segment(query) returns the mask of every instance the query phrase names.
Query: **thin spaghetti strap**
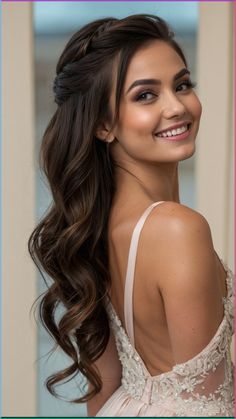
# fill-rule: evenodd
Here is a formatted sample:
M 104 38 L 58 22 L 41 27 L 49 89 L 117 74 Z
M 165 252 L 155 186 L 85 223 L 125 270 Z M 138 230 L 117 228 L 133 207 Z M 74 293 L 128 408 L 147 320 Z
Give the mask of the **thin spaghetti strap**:
M 147 217 L 154 207 L 161 203 L 166 201 L 153 202 L 148 208 L 147 208 L 138 221 L 133 231 L 131 239 L 128 260 L 126 275 L 124 295 L 124 317 L 126 330 L 132 344 L 134 347 L 134 339 L 133 316 L 133 287 L 135 267 L 138 243 L 140 234 L 143 226 Z

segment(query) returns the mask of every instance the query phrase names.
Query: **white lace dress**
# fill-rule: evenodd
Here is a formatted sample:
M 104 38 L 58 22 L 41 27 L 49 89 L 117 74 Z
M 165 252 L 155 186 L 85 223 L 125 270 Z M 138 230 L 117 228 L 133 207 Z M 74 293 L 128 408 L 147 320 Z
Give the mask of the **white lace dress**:
M 114 334 L 119 357 L 122 365 L 122 384 L 108 400 L 96 415 L 102 417 L 159 417 L 173 417 L 177 416 L 184 417 L 234 417 L 233 380 L 233 365 L 231 360 L 230 347 L 233 331 L 233 285 L 233 272 L 221 261 L 227 273 L 227 297 L 223 298 L 224 310 L 224 317 L 211 341 L 198 355 L 184 363 L 175 365 L 171 371 L 155 376 L 151 376 L 133 344 L 133 333 L 132 294 L 134 271 L 138 239 L 145 220 L 151 209 L 160 202 L 151 205 L 145 212 L 135 227 L 131 242 L 125 288 L 125 302 L 124 306 L 125 314 L 126 333 L 111 303 L 106 306 L 110 320 L 110 324 Z

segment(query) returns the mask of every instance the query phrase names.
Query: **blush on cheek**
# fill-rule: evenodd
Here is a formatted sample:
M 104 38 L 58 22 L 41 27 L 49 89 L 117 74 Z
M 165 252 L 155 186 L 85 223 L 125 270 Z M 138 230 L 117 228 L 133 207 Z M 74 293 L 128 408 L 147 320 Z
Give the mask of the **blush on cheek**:
M 159 120 L 157 113 L 153 114 L 152 112 L 142 110 L 142 112 L 137 112 L 133 113 L 131 118 L 127 119 L 127 121 L 125 121 L 129 124 L 130 128 L 132 124 L 132 129 L 137 130 L 140 132 L 149 132 L 153 130 L 157 125 L 158 123 L 158 118 Z

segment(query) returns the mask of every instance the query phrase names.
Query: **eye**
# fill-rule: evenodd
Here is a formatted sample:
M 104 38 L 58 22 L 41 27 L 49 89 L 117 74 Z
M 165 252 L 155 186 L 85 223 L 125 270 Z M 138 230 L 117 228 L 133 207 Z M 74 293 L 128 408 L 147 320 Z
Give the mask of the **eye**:
M 136 97 L 136 101 L 149 101 L 153 99 L 155 96 L 156 98 L 156 94 L 152 93 L 154 92 L 148 91 L 146 91 L 141 93 Z
M 196 87 L 196 83 L 191 82 L 193 81 L 187 80 L 182 82 L 177 86 L 176 91 L 186 91 Z

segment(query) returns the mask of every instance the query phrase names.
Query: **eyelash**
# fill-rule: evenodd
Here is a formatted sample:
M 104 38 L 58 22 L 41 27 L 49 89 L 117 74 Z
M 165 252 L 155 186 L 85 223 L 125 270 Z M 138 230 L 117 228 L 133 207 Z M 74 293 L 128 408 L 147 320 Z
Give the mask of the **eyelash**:
M 150 89 L 139 94 L 138 95 L 136 98 L 136 101 L 148 101 L 152 99 L 148 99 L 141 97 L 148 94 L 151 94 L 153 96 L 157 96 L 157 94 L 152 92 Z M 186 85 L 187 87 L 187 89 L 181 91 L 184 91 L 192 89 L 196 87 L 197 83 L 195 83 L 191 81 L 184 81 L 180 83 L 176 88 L 177 89 L 183 85 Z

